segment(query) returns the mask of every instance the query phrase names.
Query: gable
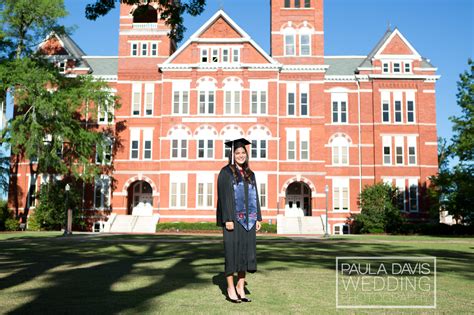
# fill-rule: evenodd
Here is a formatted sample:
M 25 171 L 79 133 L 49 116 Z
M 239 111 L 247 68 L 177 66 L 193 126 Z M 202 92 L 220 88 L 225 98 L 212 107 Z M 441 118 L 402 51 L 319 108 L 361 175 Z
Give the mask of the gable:
M 221 16 L 216 20 L 206 29 L 197 37 L 201 38 L 240 38 L 243 36 L 240 34 Z
M 67 50 L 63 47 L 62 43 L 56 36 L 52 36 L 43 43 L 41 45 L 39 48 L 39 52 L 44 55 L 52 56 L 57 55 L 68 55 L 68 54 Z
M 411 55 L 415 53 L 411 49 L 405 42 L 397 33 L 386 45 L 384 49 L 381 52 L 381 54 L 386 55 Z

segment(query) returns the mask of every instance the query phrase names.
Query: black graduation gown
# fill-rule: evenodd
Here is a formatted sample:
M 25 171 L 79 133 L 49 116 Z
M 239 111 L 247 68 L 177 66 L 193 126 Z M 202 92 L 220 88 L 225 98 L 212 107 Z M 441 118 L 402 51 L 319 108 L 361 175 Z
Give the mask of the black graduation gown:
M 224 248 L 225 256 L 225 274 L 226 276 L 239 271 L 254 272 L 257 270 L 256 252 L 256 225 L 248 232 L 235 218 L 235 205 L 233 183 L 233 175 L 229 165 L 221 169 L 218 178 L 218 196 L 216 216 L 217 216 L 217 225 L 223 227 Z M 259 199 L 257 190 L 257 221 L 262 221 Z M 228 220 L 234 222 L 234 231 L 225 230 L 225 224 Z M 248 184 L 244 182 L 245 204 L 248 210 Z M 241 180 L 240 173 L 239 180 Z

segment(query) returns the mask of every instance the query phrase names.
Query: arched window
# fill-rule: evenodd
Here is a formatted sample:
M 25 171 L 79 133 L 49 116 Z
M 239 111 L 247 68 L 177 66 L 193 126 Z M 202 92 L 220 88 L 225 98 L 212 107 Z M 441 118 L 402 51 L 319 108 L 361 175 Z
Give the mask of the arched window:
M 225 145 L 225 142 L 237 139 L 242 138 L 244 137 L 244 133 L 242 129 L 239 126 L 235 125 L 228 125 L 223 128 L 220 133 L 220 137 L 223 141 L 223 148 L 224 158 L 228 158 L 229 153 L 231 149 Z
M 213 159 L 214 157 L 215 140 L 218 134 L 214 127 L 210 126 L 202 126 L 197 129 L 195 133 L 195 137 L 197 140 L 197 159 Z
M 294 28 L 290 27 L 286 27 L 283 31 L 284 39 L 284 55 L 287 56 L 295 56 L 296 54 L 296 32 Z
M 299 29 L 299 52 L 300 56 L 310 56 L 311 54 L 311 29 L 305 26 Z
M 266 126 L 258 125 L 251 128 L 248 132 L 247 137 L 251 143 L 251 147 L 250 156 L 253 159 L 268 159 L 268 141 L 271 137 L 271 132 Z
M 346 137 L 340 136 L 336 136 L 333 140 L 331 144 L 332 148 L 332 164 L 335 165 L 348 165 L 349 163 L 349 143 Z
M 188 127 L 181 125 L 180 126 L 176 126 L 171 129 L 168 133 L 168 137 L 170 140 L 171 154 L 171 158 L 176 159 L 186 159 L 188 156 L 188 141 L 191 137 L 191 133 Z

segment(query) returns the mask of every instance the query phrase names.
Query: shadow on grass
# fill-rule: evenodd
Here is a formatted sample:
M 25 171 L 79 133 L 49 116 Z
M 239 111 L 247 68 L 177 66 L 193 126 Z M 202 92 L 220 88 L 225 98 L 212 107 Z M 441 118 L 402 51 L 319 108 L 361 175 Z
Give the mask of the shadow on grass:
M 28 283 L 27 288 L 17 288 L 22 292 L 27 291 L 30 302 L 22 304 L 7 314 L 54 313 L 82 313 L 113 314 L 133 310 L 134 313 L 149 312 L 150 301 L 157 299 L 159 305 L 159 297 L 186 287 L 207 287 L 211 282 L 219 288 L 225 297 L 226 291 L 225 277 L 222 272 L 216 274 L 216 270 L 223 269 L 223 250 L 221 242 L 210 242 L 214 237 L 207 238 L 208 242 L 191 242 L 192 237 L 172 237 L 177 242 L 164 242 L 165 237 L 147 236 L 133 236 L 127 240 L 128 237 L 110 236 L 109 237 L 65 238 L 60 241 L 56 239 L 29 239 L 22 243 L 4 241 L 0 242 L 0 269 L 8 275 L 0 279 L 0 290 L 14 289 L 18 286 Z M 438 264 L 438 272 L 448 271 L 457 273 L 461 276 L 473 280 L 471 264 L 474 254 L 463 250 L 432 248 L 405 245 L 401 242 L 395 244 L 385 243 L 338 241 L 292 241 L 281 239 L 272 241 L 265 239 L 258 241 L 257 253 L 260 272 L 271 274 L 273 270 L 290 270 L 294 268 L 323 268 L 335 271 L 335 256 L 436 256 L 444 262 Z M 134 277 L 142 279 L 139 283 L 134 282 Z M 207 240 L 200 236 L 196 240 Z M 36 284 L 31 286 L 32 281 Z

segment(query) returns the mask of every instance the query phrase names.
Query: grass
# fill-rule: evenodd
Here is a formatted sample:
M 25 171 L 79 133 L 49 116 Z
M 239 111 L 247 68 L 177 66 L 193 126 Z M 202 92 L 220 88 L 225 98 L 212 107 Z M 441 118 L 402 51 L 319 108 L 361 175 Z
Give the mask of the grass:
M 53 314 L 60 313 L 83 314 L 147 314 L 158 313 L 171 314 L 206 313 L 219 314 L 234 313 L 269 314 L 274 313 L 295 314 L 414 314 L 422 312 L 426 314 L 444 313 L 457 314 L 473 312 L 474 304 L 472 262 L 474 258 L 474 238 L 462 237 L 378 236 L 344 236 L 327 239 L 290 238 L 263 236 L 258 237 L 258 272 L 247 277 L 249 295 L 254 301 L 249 304 L 234 305 L 225 301 L 221 236 L 187 235 L 75 235 L 64 238 L 58 232 L 48 233 L 0 233 L 0 313 L 11 314 Z M 382 255 L 415 256 L 437 256 L 438 305 L 436 310 L 336 310 L 335 305 L 335 256 L 378 256 Z
M 218 226 L 213 222 L 198 222 L 194 223 L 182 222 L 165 222 L 163 223 L 158 223 L 156 227 L 156 232 L 173 232 L 178 231 L 176 232 L 191 231 L 193 232 L 198 231 L 209 231 L 220 232 L 223 228 Z M 272 225 L 267 223 L 263 223 L 260 232 L 263 233 L 277 233 L 277 228 L 275 224 Z

